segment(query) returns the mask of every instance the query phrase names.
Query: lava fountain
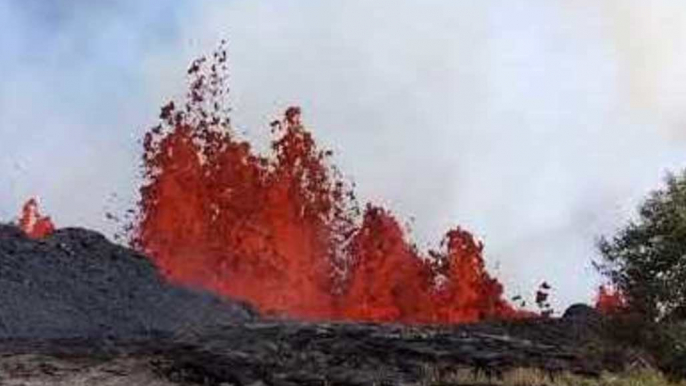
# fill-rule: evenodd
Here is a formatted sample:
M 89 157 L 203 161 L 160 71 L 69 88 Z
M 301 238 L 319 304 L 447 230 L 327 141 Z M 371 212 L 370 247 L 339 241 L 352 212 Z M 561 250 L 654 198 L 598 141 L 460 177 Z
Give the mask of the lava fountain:
M 604 285 L 600 285 L 598 289 L 596 297 L 595 308 L 603 314 L 611 314 L 618 313 L 628 310 L 628 305 L 627 300 L 621 291 L 610 286 Z
M 42 238 L 54 232 L 55 227 L 50 217 L 41 215 L 39 209 L 37 199 L 33 198 L 27 200 L 23 206 L 21 216 L 19 220 L 19 226 L 25 234 L 32 238 Z
M 457 228 L 448 232 L 437 250 L 422 253 L 407 238 L 406 233 L 389 211 L 369 203 L 361 209 L 350 186 L 330 161 L 331 152 L 319 148 L 312 135 L 302 123 L 300 108 L 289 108 L 282 119 L 271 123 L 273 138 L 270 155 L 259 155 L 232 130 L 226 106 L 228 91 L 226 84 L 227 59 L 225 50 L 221 49 L 210 57 L 196 60 L 189 69 L 189 91 L 182 106 L 171 102 L 162 108 L 159 125 L 149 130 L 144 139 L 143 169 L 145 181 L 140 191 L 139 215 L 134 226 L 133 245 L 151 256 L 169 280 L 205 287 L 224 295 L 249 301 L 266 314 L 283 315 L 311 320 L 347 320 L 414 323 L 453 323 L 477 321 L 489 318 L 510 318 L 524 315 L 503 300 L 503 287 L 484 269 L 483 246 L 467 231 Z

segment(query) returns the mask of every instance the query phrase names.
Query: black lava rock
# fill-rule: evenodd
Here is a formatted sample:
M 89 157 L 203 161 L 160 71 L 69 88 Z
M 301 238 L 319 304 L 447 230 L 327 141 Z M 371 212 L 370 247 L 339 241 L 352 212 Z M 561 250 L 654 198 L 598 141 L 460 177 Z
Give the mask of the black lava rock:
M 566 309 L 563 315 L 564 319 L 586 320 L 591 321 L 596 321 L 602 318 L 602 316 L 599 311 L 585 304 L 581 303 L 577 303 L 572 305 Z
M 266 384 L 271 385 L 322 384 L 351 385 L 418 383 L 429 369 L 438 371 L 466 367 L 494 376 L 512 368 L 531 367 L 554 373 L 567 371 L 585 374 L 598 374 L 605 364 L 588 356 L 580 348 L 590 345 L 604 347 L 601 331 L 585 321 L 594 319 L 595 311 L 586 306 L 573 306 L 560 318 L 535 318 L 526 320 L 496 321 L 450 326 L 407 326 L 390 324 L 305 322 L 261 318 L 249 305 L 165 282 L 149 259 L 129 249 L 111 243 L 100 234 L 83 229 L 62 229 L 43 239 L 30 239 L 14 227 L 0 225 L 0 357 L 18 357 L 23 354 L 40 355 L 49 359 L 68 357 L 92 358 L 146 358 L 150 364 L 158 360 L 165 364 L 163 374 L 190 374 L 193 380 L 207 384 L 227 383 L 238 385 Z
M 243 303 L 220 299 L 208 293 L 169 284 L 161 278 L 152 262 L 147 258 L 130 249 L 112 243 L 99 233 L 83 229 L 73 228 L 58 230 L 51 236 L 38 240 L 28 238 L 17 227 L 0 224 L 0 337 L 62 338 L 68 336 L 89 336 L 103 338 L 123 338 L 144 337 L 153 334 L 175 334 L 213 324 L 243 322 L 255 319 L 258 315 L 251 307 Z

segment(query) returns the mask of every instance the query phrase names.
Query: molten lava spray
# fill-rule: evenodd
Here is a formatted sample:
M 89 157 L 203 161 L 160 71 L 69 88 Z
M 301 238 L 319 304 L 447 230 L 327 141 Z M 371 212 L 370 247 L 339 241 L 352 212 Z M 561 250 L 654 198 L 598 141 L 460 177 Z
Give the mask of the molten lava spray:
M 620 312 L 626 310 L 628 306 L 625 298 L 619 290 L 614 290 L 608 286 L 602 285 L 598 289 L 596 300 L 595 308 L 603 314 L 610 314 Z
M 24 204 L 19 222 L 19 226 L 30 238 L 42 238 L 54 232 L 55 228 L 50 218 L 51 217 L 43 216 L 39 212 L 37 200 L 33 198 L 31 198 Z
M 228 93 L 225 83 L 226 53 L 220 50 L 210 58 L 195 61 L 189 70 L 190 89 L 183 107 L 171 103 L 162 108 L 161 123 L 147 134 L 144 141 L 143 171 L 147 180 L 141 189 L 140 214 L 135 227 L 134 245 L 150 255 L 168 278 L 188 284 L 206 287 L 219 293 L 249 301 L 266 314 L 280 314 L 313 320 L 336 319 L 415 323 L 455 323 L 522 315 L 502 299 L 503 287 L 485 271 L 482 255 L 483 247 L 470 233 L 458 228 L 447 233 L 439 250 L 422 253 L 410 243 L 398 222 L 387 210 L 371 205 L 361 211 L 349 186 L 328 160 L 330 153 L 319 149 L 312 136 L 301 123 L 300 108 L 288 108 L 283 119 L 272 124 L 273 140 L 270 156 L 259 156 L 231 130 L 224 101 Z

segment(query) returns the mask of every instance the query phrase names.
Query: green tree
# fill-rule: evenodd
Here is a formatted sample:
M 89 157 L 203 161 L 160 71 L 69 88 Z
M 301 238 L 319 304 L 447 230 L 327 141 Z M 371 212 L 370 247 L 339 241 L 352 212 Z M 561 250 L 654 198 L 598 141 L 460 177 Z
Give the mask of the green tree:
M 598 242 L 598 248 L 603 258 L 595 265 L 621 292 L 625 296 L 630 308 L 650 321 L 670 319 L 684 319 L 686 307 L 686 171 L 677 175 L 671 173 L 666 176 L 664 186 L 652 192 L 639 206 L 638 216 L 621 229 L 612 238 L 601 237 Z

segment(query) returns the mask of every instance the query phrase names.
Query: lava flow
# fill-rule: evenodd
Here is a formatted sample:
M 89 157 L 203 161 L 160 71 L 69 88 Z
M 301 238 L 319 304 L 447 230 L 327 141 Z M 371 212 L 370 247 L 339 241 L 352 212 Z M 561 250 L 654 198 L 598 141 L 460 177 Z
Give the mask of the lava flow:
M 330 152 L 319 149 L 312 136 L 301 123 L 300 108 L 289 108 L 283 119 L 272 124 L 274 137 L 270 156 L 259 156 L 232 131 L 225 105 L 228 89 L 225 85 L 226 53 L 220 50 L 210 58 L 195 61 L 189 70 L 190 88 L 186 103 L 180 106 L 170 103 L 162 108 L 161 123 L 147 133 L 144 142 L 143 168 L 146 181 L 141 189 L 140 213 L 134 228 L 133 245 L 152 257 L 165 275 L 172 280 L 205 287 L 225 295 L 250 301 L 265 313 L 315 320 L 351 320 L 412 323 L 453 323 L 524 316 L 502 299 L 503 287 L 486 272 L 482 255 L 483 247 L 471 234 L 458 228 L 447 233 L 439 250 L 422 253 L 410 243 L 398 222 L 387 210 L 370 204 L 361 211 L 349 185 L 329 162 Z

